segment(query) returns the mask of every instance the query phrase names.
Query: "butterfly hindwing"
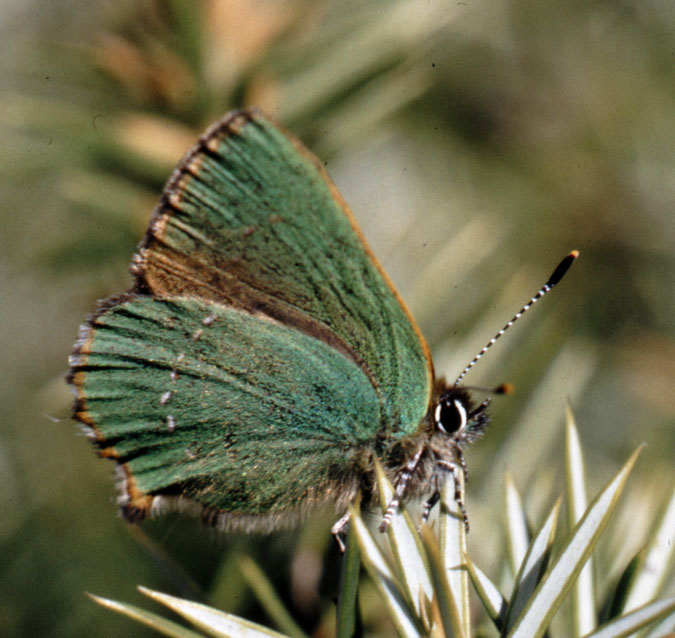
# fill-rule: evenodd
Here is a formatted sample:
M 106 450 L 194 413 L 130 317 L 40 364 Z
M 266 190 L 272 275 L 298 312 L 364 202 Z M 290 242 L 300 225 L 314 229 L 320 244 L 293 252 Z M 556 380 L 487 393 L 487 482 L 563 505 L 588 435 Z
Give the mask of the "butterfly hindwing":
M 90 424 L 103 455 L 115 458 L 134 487 L 128 490 L 129 506 L 143 508 L 143 494 L 182 495 L 206 507 L 234 514 L 278 514 L 297 509 L 300 504 L 323 500 L 335 482 L 346 480 L 359 449 L 367 448 L 379 416 L 379 399 L 361 369 L 343 355 L 318 340 L 273 322 L 256 318 L 238 310 L 192 299 L 156 300 L 149 297 L 132 297 L 97 317 L 84 332 L 77 357 L 75 383 L 83 400 L 78 418 Z

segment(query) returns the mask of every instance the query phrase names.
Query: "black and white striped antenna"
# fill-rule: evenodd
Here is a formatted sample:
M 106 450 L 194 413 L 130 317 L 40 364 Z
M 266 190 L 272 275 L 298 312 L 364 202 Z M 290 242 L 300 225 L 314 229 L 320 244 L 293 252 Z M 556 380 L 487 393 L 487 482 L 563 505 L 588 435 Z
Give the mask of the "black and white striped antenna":
M 482 357 L 491 346 L 528 310 L 540 299 L 552 289 L 555 285 L 559 283 L 579 255 L 579 250 L 573 250 L 560 262 L 548 280 L 544 285 L 498 333 L 483 347 L 473 359 L 464 369 L 455 381 L 454 386 L 458 385 L 469 371 Z

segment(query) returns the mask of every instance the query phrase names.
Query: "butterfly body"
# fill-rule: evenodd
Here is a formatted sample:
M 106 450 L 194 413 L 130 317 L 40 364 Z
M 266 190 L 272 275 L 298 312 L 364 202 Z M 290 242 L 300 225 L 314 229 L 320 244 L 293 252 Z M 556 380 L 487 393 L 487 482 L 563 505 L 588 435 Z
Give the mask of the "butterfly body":
M 230 527 L 273 528 L 289 524 L 315 504 L 330 502 L 343 512 L 361 490 L 368 501 L 375 501 L 373 466 L 378 458 L 397 487 L 398 500 L 436 493 L 447 475 L 465 467 L 460 448 L 480 434 L 487 424 L 484 402 L 475 409 L 467 391 L 435 378 L 428 348 L 413 319 L 361 236 L 352 215 L 319 162 L 295 139 L 256 110 L 233 112 L 207 131 L 171 176 L 131 265 L 136 284 L 126 293 L 103 302 L 82 327 L 71 360 L 70 378 L 76 397 L 75 417 L 85 425 L 102 456 L 116 460 L 119 471 L 122 511 L 129 520 L 139 520 L 168 504 L 198 511 L 205 520 Z

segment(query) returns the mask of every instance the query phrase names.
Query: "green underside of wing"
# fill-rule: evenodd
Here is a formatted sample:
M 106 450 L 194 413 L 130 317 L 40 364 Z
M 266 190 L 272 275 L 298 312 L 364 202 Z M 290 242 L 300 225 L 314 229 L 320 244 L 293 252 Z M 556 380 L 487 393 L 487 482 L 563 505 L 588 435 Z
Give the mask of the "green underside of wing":
M 370 446 L 381 421 L 379 399 L 364 372 L 350 360 L 318 340 L 281 325 L 225 307 L 190 299 L 160 300 L 142 296 L 109 309 L 94 321 L 86 352 L 76 371 L 82 372 L 81 390 L 103 447 L 113 447 L 120 463 L 126 463 L 140 491 L 150 494 L 180 493 L 212 508 L 241 513 L 273 513 L 291 509 L 309 498 L 326 498 L 324 493 L 351 473 L 356 454 Z

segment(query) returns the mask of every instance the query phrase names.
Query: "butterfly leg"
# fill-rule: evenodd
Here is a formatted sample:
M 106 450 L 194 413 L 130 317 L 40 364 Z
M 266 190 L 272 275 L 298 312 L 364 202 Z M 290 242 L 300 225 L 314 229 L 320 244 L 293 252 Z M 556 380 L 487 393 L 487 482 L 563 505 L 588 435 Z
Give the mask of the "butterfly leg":
M 440 492 L 436 488 L 432 495 L 425 501 L 423 505 L 422 518 L 422 522 L 426 523 L 429 517 L 431 509 L 433 508 L 440 499 Z
M 422 446 L 408 462 L 401 472 L 397 475 L 394 494 L 388 505 L 387 509 L 378 528 L 380 532 L 384 532 L 391 522 L 392 517 L 399 507 L 401 500 L 405 494 L 411 477 L 417 466 L 424 451 Z
M 438 462 L 438 467 L 448 472 L 452 475 L 454 484 L 454 498 L 461 515 L 467 534 L 469 530 L 469 523 L 464 501 L 463 489 L 460 480 L 460 470 L 462 473 L 462 478 L 466 481 L 467 470 L 465 461 L 462 452 L 458 448 L 457 453 L 457 462 L 451 462 L 440 460 Z
M 336 540 L 340 549 L 341 553 L 344 553 L 346 548 L 345 544 L 342 538 L 342 534 L 344 534 L 350 522 L 351 514 L 348 512 L 338 520 L 331 528 L 331 532 Z
M 458 460 L 462 470 L 464 481 L 465 484 L 468 480 L 468 469 L 463 452 L 460 448 L 457 448 L 456 452 Z

